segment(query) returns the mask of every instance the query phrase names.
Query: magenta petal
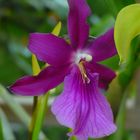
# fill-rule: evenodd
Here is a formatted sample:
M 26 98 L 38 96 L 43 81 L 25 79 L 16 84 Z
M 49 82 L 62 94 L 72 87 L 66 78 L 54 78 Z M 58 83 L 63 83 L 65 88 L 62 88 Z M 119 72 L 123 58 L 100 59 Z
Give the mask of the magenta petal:
M 85 44 L 88 38 L 89 34 L 89 26 L 86 21 L 88 16 L 90 15 L 90 10 L 86 2 L 86 0 L 68 0 L 69 6 L 68 24 L 68 31 L 72 45 L 75 48 L 79 48 L 84 47 Z
M 37 76 L 27 76 L 20 79 L 15 82 L 10 88 L 11 91 L 18 95 L 29 96 L 37 96 L 45 93 L 49 90 L 55 87 L 61 83 L 62 82 L 63 82 L 65 76 L 69 71 L 69 67 L 65 66 L 66 67 L 57 68 L 50 66 L 46 68 Z
M 98 62 L 104 60 L 117 54 L 117 53 L 114 41 L 114 29 L 110 29 L 110 30 L 101 36 L 96 39 L 92 42 L 90 43 L 89 48 L 89 52 L 93 57 L 94 61 Z
M 67 42 L 63 39 L 55 36 L 51 34 L 39 33 L 32 33 L 31 35 L 30 33 L 29 43 L 29 47 L 30 51 L 36 55 L 39 60 L 44 61 L 52 65 L 57 66 L 63 65 L 70 62 L 71 55 L 72 51 L 72 49 Z
M 105 89 L 107 89 L 109 85 L 110 82 L 114 79 L 116 75 L 114 71 L 100 64 L 93 62 L 88 63 L 84 64 L 86 65 L 86 68 L 91 69 L 89 70 L 93 73 L 99 73 L 99 87 Z
M 115 131 L 116 127 L 113 122 L 113 115 L 110 106 L 105 97 L 99 90 L 98 87 L 98 74 L 96 73 L 93 74 L 89 73 L 88 76 L 90 79 L 90 83 L 86 84 L 88 83 L 84 84 L 80 73 L 78 69 L 75 69 L 75 70 L 71 72 L 71 74 L 66 77 L 64 83 L 64 91 L 58 96 L 54 102 L 52 107 L 52 111 L 56 117 L 59 122 L 63 125 L 64 125 L 73 129 L 73 132 L 68 135 L 72 136 L 70 135 L 76 135 L 79 139 L 80 140 L 86 140 L 89 138 L 87 137 L 96 138 L 102 137 L 108 135 L 109 135 Z

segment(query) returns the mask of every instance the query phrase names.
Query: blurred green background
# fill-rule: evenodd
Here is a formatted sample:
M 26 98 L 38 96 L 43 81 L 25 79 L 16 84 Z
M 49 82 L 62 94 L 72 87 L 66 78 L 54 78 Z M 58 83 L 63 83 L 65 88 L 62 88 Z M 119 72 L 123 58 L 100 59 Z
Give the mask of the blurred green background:
M 62 22 L 62 28 L 60 36 L 65 36 L 67 33 L 67 17 L 68 9 L 67 0 L 0 0 L 0 83 L 7 87 L 17 79 L 22 76 L 32 73 L 31 64 L 31 53 L 27 50 L 28 43 L 28 39 L 29 33 L 34 32 L 51 32 L 55 25 L 60 21 Z M 89 23 L 91 27 L 90 30 L 90 34 L 93 36 L 97 36 L 103 33 L 108 29 L 114 26 L 116 16 L 120 9 L 127 5 L 138 2 L 134 0 L 87 0 L 92 10 L 92 14 L 89 18 Z M 44 130 L 46 131 L 47 135 L 50 140 L 63 140 L 67 139 L 66 134 L 68 129 L 56 126 L 57 127 L 49 127 L 49 128 L 44 126 Z M 118 68 L 118 64 L 119 60 L 118 56 L 116 56 L 102 63 L 108 66 L 115 70 L 119 69 Z M 15 131 L 16 136 L 18 140 L 25 140 L 26 138 L 27 130 L 21 126 L 19 127 L 19 131 Z M 55 91 L 58 92 L 60 91 Z

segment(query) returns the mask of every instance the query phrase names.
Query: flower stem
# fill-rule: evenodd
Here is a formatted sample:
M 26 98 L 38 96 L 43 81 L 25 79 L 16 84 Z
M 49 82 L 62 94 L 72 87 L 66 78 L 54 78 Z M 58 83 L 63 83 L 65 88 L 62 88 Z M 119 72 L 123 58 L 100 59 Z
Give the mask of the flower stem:
M 33 111 L 34 113 L 38 100 L 38 96 L 34 96 L 33 99 Z
M 34 109 L 34 110 L 31 122 L 29 129 L 29 135 L 30 133 L 29 137 L 29 140 L 37 140 L 41 137 L 42 137 L 40 134 L 41 129 L 43 122 L 46 112 L 47 108 L 47 103 L 49 94 L 48 93 L 43 95 L 39 97 L 38 96 L 38 100 Z M 48 140 L 48 138 L 44 138 L 46 139 L 42 139 L 44 140 Z M 35 100 L 36 102 L 36 99 Z
M 49 94 L 50 93 L 46 93 L 45 95 L 39 97 L 38 100 L 35 112 L 35 117 L 34 115 L 35 119 L 33 122 L 34 123 L 33 126 L 34 126 L 32 136 L 32 140 L 38 140 L 38 139 L 40 132 L 43 122 L 43 120 L 44 120 L 47 109 L 47 105 Z
M 34 127 L 34 123 L 36 118 L 36 109 L 38 100 L 38 96 L 34 96 L 33 99 L 33 110 L 32 111 L 33 115 L 31 116 L 33 116 L 31 120 L 31 122 L 29 128 L 29 140 L 32 140 L 32 136 Z

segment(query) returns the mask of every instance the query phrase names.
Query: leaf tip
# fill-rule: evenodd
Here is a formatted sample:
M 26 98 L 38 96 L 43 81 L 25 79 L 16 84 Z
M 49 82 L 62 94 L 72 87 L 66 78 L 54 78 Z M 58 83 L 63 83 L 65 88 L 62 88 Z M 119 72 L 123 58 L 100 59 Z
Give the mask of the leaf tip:
M 57 36 L 59 35 L 61 28 L 62 24 L 61 21 L 59 21 L 53 30 L 52 33 L 53 34 Z

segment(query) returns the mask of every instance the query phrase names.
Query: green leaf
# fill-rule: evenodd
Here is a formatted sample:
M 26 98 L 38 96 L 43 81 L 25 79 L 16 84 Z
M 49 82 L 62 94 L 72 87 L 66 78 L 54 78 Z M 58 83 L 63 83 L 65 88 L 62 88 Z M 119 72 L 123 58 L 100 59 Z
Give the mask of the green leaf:
M 0 86 L 0 96 L 10 108 L 16 115 L 17 116 L 18 116 L 23 123 L 27 126 L 28 125 L 30 121 L 30 117 L 29 116 L 23 108 L 14 100 L 12 95 L 9 93 L 8 92 L 1 84 Z
M 130 5 L 122 9 L 119 13 L 116 20 L 115 27 L 115 33 L 114 31 L 115 41 L 118 53 L 120 57 L 120 61 L 121 63 L 125 63 L 128 62 L 129 58 L 130 52 L 131 41 L 138 35 L 140 34 L 140 17 L 139 19 L 140 11 L 140 4 L 132 4 L 134 5 Z
M 4 140 L 3 135 L 3 133 L 2 122 L 0 118 L 0 140 Z
M 27 128 L 29 125 L 30 120 L 30 116 L 28 114 L 20 104 L 16 102 L 11 94 L 1 85 L 0 86 L 0 96 L 8 106 L 14 113 L 22 122 Z M 46 139 L 46 138 L 43 132 L 41 132 L 41 135 L 40 135 L 43 140 Z
M 2 125 L 2 132 L 1 132 L 0 131 L 0 140 L 17 140 L 16 139 L 14 136 L 12 129 L 8 120 L 3 110 L 0 108 L 0 114 L 1 122 L 0 126 L 1 124 L 0 128 Z M 3 139 L 1 137 L 2 136 L 3 136 Z M 1 136 L 1 133 L 3 134 Z

